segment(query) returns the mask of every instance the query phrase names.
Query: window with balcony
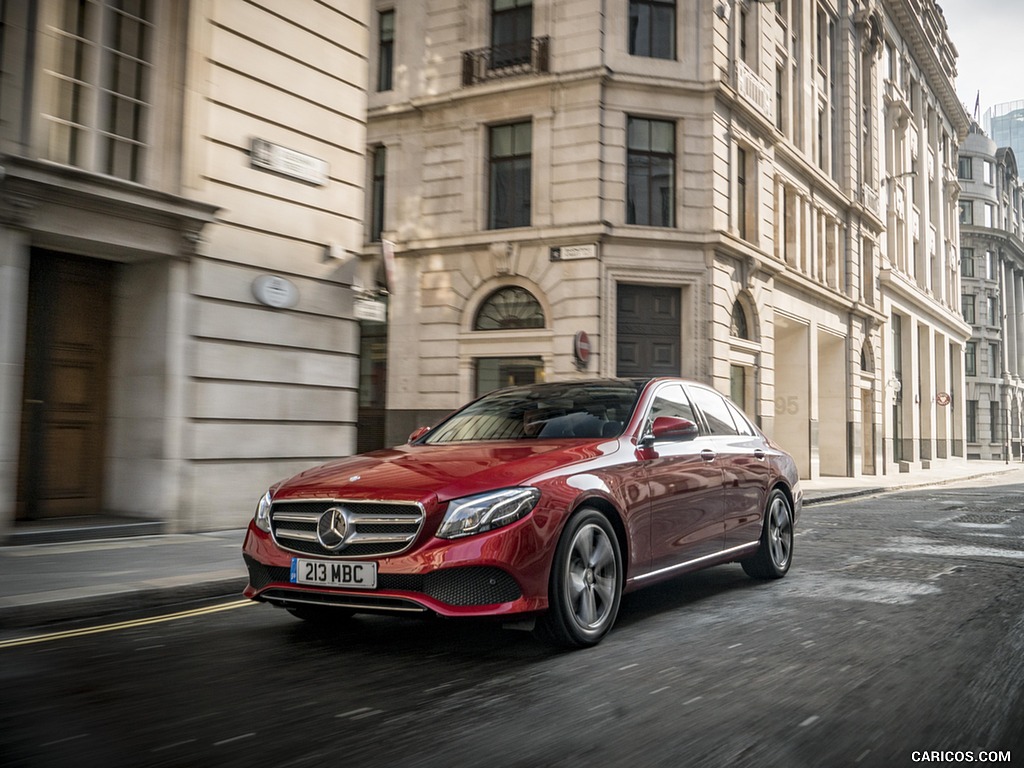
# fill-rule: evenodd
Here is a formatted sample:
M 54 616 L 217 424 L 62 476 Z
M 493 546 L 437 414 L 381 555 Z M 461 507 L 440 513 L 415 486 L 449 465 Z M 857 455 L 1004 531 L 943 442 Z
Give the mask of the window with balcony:
M 549 37 L 532 37 L 533 17 L 532 0 L 491 0 L 491 46 L 462 52 L 462 83 L 467 86 L 491 80 L 549 72 Z
M 489 133 L 489 205 L 488 228 L 495 229 L 529 226 L 531 217 L 532 153 L 532 125 L 529 121 L 491 127 Z
M 492 0 L 491 27 L 491 67 L 498 68 L 519 65 L 529 62 L 531 57 L 533 14 L 532 0 Z
M 65 0 L 50 31 L 56 38 L 58 52 L 54 68 L 45 70 L 46 88 L 53 97 L 43 116 L 47 133 L 48 160 L 136 182 L 143 182 L 151 114 L 152 53 L 154 45 L 153 4 L 142 2 Z
M 675 59 L 676 0 L 629 0 L 629 54 L 637 56 L 666 59 Z
M 675 153 L 675 122 L 629 117 L 627 121 L 627 207 L 626 216 L 628 224 L 670 227 L 674 225 L 674 175 Z

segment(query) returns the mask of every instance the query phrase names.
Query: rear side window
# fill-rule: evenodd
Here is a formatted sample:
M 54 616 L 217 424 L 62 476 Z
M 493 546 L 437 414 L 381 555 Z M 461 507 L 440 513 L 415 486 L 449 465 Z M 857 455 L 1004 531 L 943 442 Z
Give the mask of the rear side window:
M 732 402 L 727 400 L 726 404 L 732 415 L 739 434 L 747 436 L 755 436 L 756 432 L 744 414 Z
M 722 396 L 715 392 L 701 387 L 690 387 L 689 392 L 690 396 L 697 408 L 702 412 L 712 435 L 737 435 L 738 431 L 727 403 Z

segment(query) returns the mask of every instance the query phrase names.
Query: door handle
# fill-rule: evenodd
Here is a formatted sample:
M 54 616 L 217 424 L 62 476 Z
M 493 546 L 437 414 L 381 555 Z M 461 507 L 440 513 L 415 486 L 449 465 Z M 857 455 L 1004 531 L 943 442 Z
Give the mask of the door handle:
M 715 460 L 717 455 L 713 450 L 709 449 L 703 449 L 700 454 L 702 460 L 706 462 L 711 462 Z
M 754 457 L 758 460 L 762 461 L 765 460 L 766 456 L 765 452 L 761 449 L 754 449 Z

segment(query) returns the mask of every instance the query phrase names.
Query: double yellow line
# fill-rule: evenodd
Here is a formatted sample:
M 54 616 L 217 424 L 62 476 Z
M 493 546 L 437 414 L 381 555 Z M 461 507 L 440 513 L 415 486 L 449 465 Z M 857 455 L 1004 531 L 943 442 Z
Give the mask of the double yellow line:
M 73 638 L 140 627 L 206 615 L 231 610 L 249 605 L 256 605 L 254 601 L 246 599 L 222 604 L 141 619 L 36 635 L 0 641 L 0 650 L 10 648 L 46 642 Z

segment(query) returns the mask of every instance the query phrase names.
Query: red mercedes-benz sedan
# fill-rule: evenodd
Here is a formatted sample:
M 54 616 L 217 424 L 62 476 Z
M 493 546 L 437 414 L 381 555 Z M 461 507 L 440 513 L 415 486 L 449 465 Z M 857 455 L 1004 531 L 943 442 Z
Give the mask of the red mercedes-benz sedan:
M 622 593 L 691 570 L 736 561 L 754 578 L 779 579 L 789 570 L 802 495 L 794 460 L 763 434 L 732 402 L 706 386 L 676 378 L 579 380 L 503 389 L 480 397 L 429 430 L 418 430 L 407 445 L 330 462 L 276 484 L 261 498 L 242 547 L 250 578 L 244 595 L 285 608 L 303 620 L 332 620 L 360 612 L 432 613 L 447 616 L 497 616 L 519 625 L 534 622 L 537 634 L 560 645 L 595 645 L 614 625 Z

